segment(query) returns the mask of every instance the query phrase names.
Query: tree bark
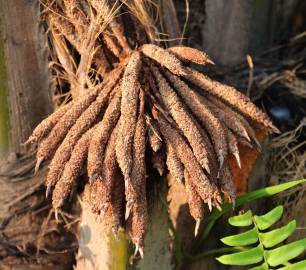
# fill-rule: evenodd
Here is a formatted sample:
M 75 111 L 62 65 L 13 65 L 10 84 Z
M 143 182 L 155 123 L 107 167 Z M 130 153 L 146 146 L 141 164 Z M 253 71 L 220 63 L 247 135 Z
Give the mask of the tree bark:
M 206 8 L 206 18 L 202 33 L 203 37 L 203 48 L 217 64 L 228 66 L 233 66 L 244 61 L 248 50 L 249 40 L 249 33 L 252 11 L 252 0 L 247 0 L 225 1 L 223 0 L 205 0 Z
M 44 252 L 52 246 L 52 241 L 56 240 L 56 246 L 62 246 L 63 239 L 53 237 L 60 234 L 59 226 L 52 220 L 45 226 L 44 222 L 50 208 L 50 203 L 46 202 L 44 195 L 43 182 L 46 170 L 41 170 L 37 175 L 33 176 L 35 161 L 33 154 L 26 152 L 21 145 L 28 137 L 35 126 L 52 111 L 53 106 L 49 93 L 49 78 L 47 52 L 45 44 L 45 39 L 41 30 L 38 1 L 32 0 L 0 0 L 1 30 L 3 45 L 3 52 L 1 47 L 1 54 L 0 63 L 1 105 L 7 102 L 9 115 L 1 108 L 1 132 L 8 126 L 9 142 L 7 155 L 3 156 L 4 160 L 0 170 L 0 269 L 64 269 L 68 269 L 72 266 L 71 252 L 59 254 L 56 250 L 50 254 Z M 3 82 L 6 86 L 7 95 L 4 95 Z M 1 137 L 2 142 L 7 141 Z M 9 125 L 4 124 L 5 120 Z

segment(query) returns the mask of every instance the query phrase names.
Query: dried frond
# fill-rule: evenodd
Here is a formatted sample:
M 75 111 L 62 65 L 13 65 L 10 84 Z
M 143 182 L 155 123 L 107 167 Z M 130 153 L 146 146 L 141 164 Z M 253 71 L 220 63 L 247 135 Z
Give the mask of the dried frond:
M 167 147 L 167 154 L 166 161 L 167 167 L 171 175 L 176 178 L 179 182 L 183 182 L 184 178 L 184 166 L 178 157 L 174 149 L 171 144 L 168 144 Z
M 179 59 L 182 61 L 187 62 L 189 62 L 201 65 L 214 64 L 214 62 L 209 58 L 207 54 L 197 49 L 189 47 L 183 46 L 175 46 L 167 49 L 167 51 L 171 52 L 173 54 Z
M 128 179 L 131 173 L 132 167 L 132 147 L 134 134 L 136 125 L 137 115 L 138 97 L 140 86 L 138 79 L 139 74 L 141 66 L 141 60 L 140 53 L 136 51 L 131 56 L 128 63 L 123 76 L 121 88 L 122 94 L 121 108 L 120 127 L 118 133 L 116 145 L 117 160 L 125 178 Z
M 173 73 L 177 75 L 184 75 L 186 74 L 183 66 L 181 62 L 173 55 L 164 49 L 155 45 L 151 44 L 146 44 L 141 47 L 141 52 L 148 57 L 154 60 L 162 66 L 166 67 L 168 69 Z
M 177 95 L 164 78 L 158 70 L 157 68 L 153 68 L 152 70 L 156 78 L 163 101 L 171 115 L 188 140 L 198 161 L 205 170 L 209 173 L 209 164 L 207 156 L 207 148 L 206 144 L 201 135 L 201 133 L 195 121 L 185 108 L 183 104 L 179 99 Z
M 266 114 L 258 109 L 250 100 L 250 99 L 234 88 L 220 83 L 212 80 L 208 77 L 201 73 L 194 70 L 190 68 L 185 68 L 185 74 L 182 74 L 185 78 L 194 84 L 208 92 L 220 98 L 239 110 L 243 114 L 250 118 L 255 122 L 263 125 L 271 132 L 279 133 L 279 131 L 272 123 L 268 118 Z

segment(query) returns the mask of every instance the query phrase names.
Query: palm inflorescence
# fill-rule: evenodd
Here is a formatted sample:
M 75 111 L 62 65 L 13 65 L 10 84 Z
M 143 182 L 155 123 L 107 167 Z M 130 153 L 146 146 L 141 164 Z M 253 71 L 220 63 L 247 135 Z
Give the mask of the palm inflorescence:
M 52 62 L 57 62 L 56 77 L 69 83 L 72 100 L 61 106 L 35 129 L 28 142 L 37 144 L 37 167 L 46 160 L 51 160 L 46 180 L 47 194 L 52 193 L 52 202 L 55 209 L 60 209 L 77 184 L 80 177 L 86 168 L 90 189 L 92 210 L 103 216 L 106 223 L 116 233 L 125 216 L 132 241 L 142 255 L 146 228 L 148 222 L 146 184 L 148 167 L 156 169 L 163 176 L 168 168 L 169 173 L 185 185 L 189 200 L 190 213 L 198 223 L 204 216 L 204 204 L 208 204 L 209 208 L 221 206 L 223 193 L 229 201 L 235 201 L 235 188 L 228 162 L 229 155 L 233 155 L 240 166 L 238 143 L 242 143 L 251 147 L 258 144 L 253 127 L 265 129 L 269 132 L 277 132 L 277 130 L 264 114 L 245 96 L 235 89 L 214 80 L 192 68 L 188 67 L 189 63 L 208 65 L 213 63 L 204 52 L 191 48 L 182 46 L 165 49 L 153 43 L 155 30 L 154 25 L 142 24 L 143 20 L 148 17 L 146 2 L 142 0 L 143 8 L 131 1 L 121 1 L 89 0 L 85 1 L 65 0 L 50 1 L 44 0 L 42 15 L 48 26 L 48 33 Z M 120 10 L 122 15 L 118 16 Z

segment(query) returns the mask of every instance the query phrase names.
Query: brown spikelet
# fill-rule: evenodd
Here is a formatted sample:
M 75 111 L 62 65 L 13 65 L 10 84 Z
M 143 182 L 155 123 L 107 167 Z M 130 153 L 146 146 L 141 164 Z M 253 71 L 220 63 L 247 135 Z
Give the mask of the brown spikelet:
M 132 194 L 127 194 L 127 202 L 132 204 L 131 213 L 130 226 L 129 226 L 131 238 L 134 244 L 143 250 L 144 246 L 144 239 L 148 221 L 147 205 L 146 194 L 146 168 L 145 164 L 146 132 L 144 114 L 144 96 L 142 91 L 140 94 L 140 103 L 136 129 L 134 138 L 133 149 L 133 158 L 134 156 L 133 168 L 131 176 Z M 128 217 L 128 213 L 126 213 L 126 217 Z
M 90 105 L 96 97 L 98 93 L 98 89 L 94 89 L 82 97 L 77 101 L 73 103 L 71 107 L 66 113 L 54 127 L 46 138 L 42 141 L 38 147 L 37 154 L 37 160 L 46 160 L 53 156 L 57 148 L 68 132 L 69 130 L 75 123 L 80 116 Z
M 199 196 L 193 183 L 191 180 L 189 173 L 188 173 L 186 169 L 184 172 L 185 178 L 185 185 L 188 198 L 188 200 L 189 210 L 192 217 L 196 220 L 201 220 L 204 216 L 204 206 L 203 201 L 202 201 L 200 196 Z
M 132 151 L 133 139 L 136 125 L 137 115 L 138 97 L 140 86 L 138 79 L 139 74 L 141 66 L 141 60 L 140 53 L 136 51 L 132 54 L 130 58 L 127 66 L 124 73 L 121 86 L 122 95 L 121 108 L 120 127 L 118 132 L 116 146 L 116 153 L 118 162 L 121 169 L 126 180 L 129 177 L 132 169 Z
M 52 129 L 60 119 L 70 108 L 72 104 L 73 103 L 69 103 L 62 106 L 61 106 L 53 113 L 41 122 L 34 130 L 28 140 L 25 144 L 34 143 L 36 143 L 42 140 Z
M 146 44 L 141 47 L 141 52 L 142 50 L 143 54 L 159 63 L 161 65 L 165 67 L 171 71 L 173 73 L 177 75 L 184 75 L 185 73 L 182 63 L 175 56 L 163 49 L 155 45 L 151 44 Z
M 235 203 L 236 195 L 236 190 L 233 177 L 229 167 L 228 163 L 225 163 L 221 171 L 220 176 L 219 182 L 222 193 L 224 193 L 225 197 L 227 198 L 229 202 Z
M 224 104 L 222 101 L 211 95 L 205 95 L 207 96 L 201 98 L 203 102 L 220 120 L 223 124 L 237 135 L 246 139 L 249 140 L 249 136 L 245 126 L 249 124 L 247 122 L 243 117 L 243 116 L 239 114 Z
M 235 158 L 239 167 L 241 168 L 241 164 L 240 157 L 239 153 L 238 142 L 234 134 L 229 130 L 227 132 L 227 141 L 230 152 Z
M 118 119 L 120 115 L 121 97 L 121 92 L 119 91 L 110 103 L 103 117 L 102 121 L 99 122 L 90 142 L 88 157 L 88 163 L 87 165 L 88 175 L 91 182 L 95 179 L 100 179 L 102 175 L 102 164 L 104 159 L 104 155 L 105 147 L 107 143 L 109 137 L 117 123 Z
M 186 71 L 184 77 L 191 82 L 196 85 L 214 95 L 220 98 L 239 110 L 240 112 L 248 117 L 254 121 L 266 127 L 269 131 L 279 133 L 279 131 L 272 123 L 268 118 L 266 114 L 258 109 L 250 100 L 250 99 L 234 88 L 220 83 L 212 80 L 208 77 L 201 73 L 194 70 L 190 68 L 186 68 Z
M 115 148 L 116 136 L 116 127 L 112 132 L 109 140 L 106 147 L 105 154 L 101 157 L 101 161 L 100 175 L 90 181 L 91 187 L 96 192 L 94 192 L 97 197 L 91 203 L 92 207 L 97 212 L 104 211 L 109 203 L 111 203 L 111 197 L 112 191 L 117 182 L 117 178 L 120 171 L 116 158 Z M 98 125 L 95 133 L 100 126 Z
M 117 171 L 116 175 L 114 175 L 115 182 L 116 182 L 112 191 L 111 192 L 111 200 L 103 211 L 100 212 L 101 217 L 103 221 L 103 224 L 106 229 L 112 229 L 113 233 L 114 233 L 115 239 L 118 239 L 118 230 L 122 223 L 124 211 L 124 182 L 123 177 L 121 173 Z
M 65 7 L 66 13 L 70 20 L 74 25 L 76 30 L 77 31 L 79 36 L 84 38 L 84 36 L 86 32 L 86 26 L 88 25 L 88 21 L 82 9 L 82 7 L 80 1 L 74 0 L 63 0 L 64 5 Z
M 175 46 L 167 49 L 167 51 L 171 52 L 173 54 L 179 59 L 182 61 L 186 62 L 190 62 L 201 65 L 214 64 L 214 62 L 209 58 L 207 54 L 197 49 L 189 47 L 181 46 Z
M 141 254 L 144 248 L 144 243 L 146 231 L 148 223 L 147 202 L 146 196 L 142 196 L 141 198 L 140 195 L 134 203 L 131 211 L 132 211 L 131 217 L 128 223 L 129 232 L 132 242 L 136 245 L 136 249 L 138 248 Z M 145 189 L 142 193 L 142 194 L 145 193 Z
M 94 127 L 85 133 L 79 140 L 73 149 L 71 156 L 69 160 L 66 164 L 60 180 L 56 183 L 52 198 L 52 204 L 55 209 L 59 208 L 63 205 L 64 201 L 70 194 L 73 188 L 81 174 L 84 167 L 87 156 L 88 148 L 90 139 L 94 130 Z
M 167 167 L 171 175 L 176 178 L 179 182 L 182 182 L 184 179 L 184 166 L 178 157 L 174 149 L 171 144 L 168 144 L 167 147 L 167 154 L 166 161 Z
M 115 38 L 110 35 L 111 34 L 106 34 L 106 33 L 102 36 L 104 37 L 104 41 L 108 49 L 118 58 L 120 57 L 120 53 L 121 53 L 119 46 L 116 43 L 114 39 Z
M 215 184 L 209 181 L 202 169 L 202 168 L 195 157 L 192 151 L 181 135 L 170 125 L 160 113 L 158 113 L 158 120 L 161 131 L 166 140 L 167 144 L 171 144 L 172 147 L 176 149 L 177 155 L 184 165 L 192 180 L 195 186 L 198 193 L 202 199 L 206 203 L 210 203 L 214 200 L 218 200 L 220 195 L 218 189 Z
M 144 115 L 144 96 L 142 90 L 140 93 L 140 98 L 139 111 L 136 125 L 135 134 L 133 140 L 133 146 L 132 150 L 133 156 L 133 166 L 131 174 L 130 180 L 127 184 L 126 197 L 127 203 L 131 203 L 136 200 L 137 196 L 142 196 L 146 194 L 140 194 L 143 190 L 143 186 L 145 186 L 146 176 L 145 152 L 146 144 L 146 131 Z M 126 217 L 129 215 L 126 213 Z
M 146 121 L 148 132 L 148 136 L 150 144 L 151 147 L 154 152 L 156 152 L 161 149 L 162 145 L 162 140 L 160 131 L 156 121 L 152 119 L 148 116 L 146 116 Z
M 183 104 L 179 99 L 179 98 L 172 88 L 169 85 L 165 79 L 158 70 L 157 68 L 152 68 L 153 72 L 159 87 L 160 92 L 162 96 L 164 102 L 171 115 L 188 140 L 192 148 L 195 155 L 202 167 L 206 169 L 209 173 L 209 167 L 207 155 L 207 147 L 201 135 L 201 133 L 195 121 L 185 108 Z
M 69 159 L 74 146 L 82 135 L 95 123 L 98 116 L 101 112 L 107 101 L 109 92 L 113 89 L 110 88 L 108 89 L 103 89 L 102 91 L 95 101 L 87 108 L 76 122 L 69 131 L 61 144 L 56 151 L 54 156 L 49 166 L 49 171 L 47 175 L 46 182 L 46 186 L 52 186 L 56 183 L 59 178 L 66 163 Z
M 216 116 L 201 101 L 202 97 L 191 89 L 190 89 L 188 85 L 177 77 L 169 72 L 166 72 L 167 76 L 178 93 L 180 94 L 184 101 L 204 127 L 207 131 L 213 143 L 214 149 L 217 154 L 220 165 L 224 162 L 223 161 L 227 156 L 228 151 L 227 150 L 226 137 L 224 128 L 222 124 Z
M 56 12 L 50 12 L 48 15 L 48 20 L 51 27 L 55 29 L 62 35 L 70 42 L 72 46 L 74 46 L 77 51 L 80 51 L 80 42 L 78 36 L 76 35 L 76 31 L 74 25 L 63 15 L 61 15 L 59 10 L 55 9 Z

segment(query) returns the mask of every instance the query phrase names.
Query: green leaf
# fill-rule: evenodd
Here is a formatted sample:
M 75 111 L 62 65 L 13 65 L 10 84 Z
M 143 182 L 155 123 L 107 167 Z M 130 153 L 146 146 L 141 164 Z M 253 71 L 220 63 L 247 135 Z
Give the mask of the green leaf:
M 260 230 L 265 230 L 277 222 L 281 217 L 283 213 L 283 206 L 277 206 L 269 212 L 264 215 L 260 216 L 254 216 L 255 221 L 257 225 Z
M 238 234 L 222 238 L 221 241 L 225 244 L 229 246 L 244 246 L 256 243 L 258 241 L 258 237 L 256 229 L 255 228 L 248 231 Z
M 266 233 L 260 233 L 260 237 L 263 244 L 266 248 L 269 248 L 274 246 L 282 242 L 286 239 L 295 231 L 296 227 L 296 221 L 294 220 L 292 221 L 286 225 L 278 229 L 276 229 Z
M 272 250 L 268 251 L 265 252 L 268 264 L 273 267 L 278 265 L 283 264 L 296 257 L 300 255 L 306 248 L 306 238 L 301 240 L 300 240 Z
M 248 265 L 258 263 L 262 261 L 263 257 L 263 253 L 260 247 L 256 247 L 247 251 L 239 252 L 233 254 L 225 255 L 222 256 L 217 258 L 218 261 L 223 264 L 228 265 Z
M 268 265 L 265 263 L 261 265 L 250 269 L 248 270 L 269 270 Z
M 230 225 L 235 226 L 241 227 L 248 226 L 252 225 L 253 221 L 252 220 L 252 214 L 251 210 L 248 210 L 246 213 L 239 215 L 231 217 L 230 217 L 228 221 Z
M 306 178 L 301 180 L 292 181 L 282 184 L 273 186 L 260 189 L 241 196 L 237 198 L 235 205 L 240 206 L 246 203 L 259 199 L 272 196 L 279 193 L 296 186 L 298 185 L 306 182 Z M 217 210 L 219 209 L 214 209 L 212 213 L 209 218 L 208 223 L 201 237 L 201 241 L 203 241 L 209 234 L 213 227 L 215 223 L 221 216 L 230 211 L 233 209 L 233 205 L 228 203 L 226 203 L 222 205 L 222 211 Z
M 306 260 L 303 260 L 303 261 L 293 264 L 277 269 L 279 270 L 305 270 L 306 268 Z

